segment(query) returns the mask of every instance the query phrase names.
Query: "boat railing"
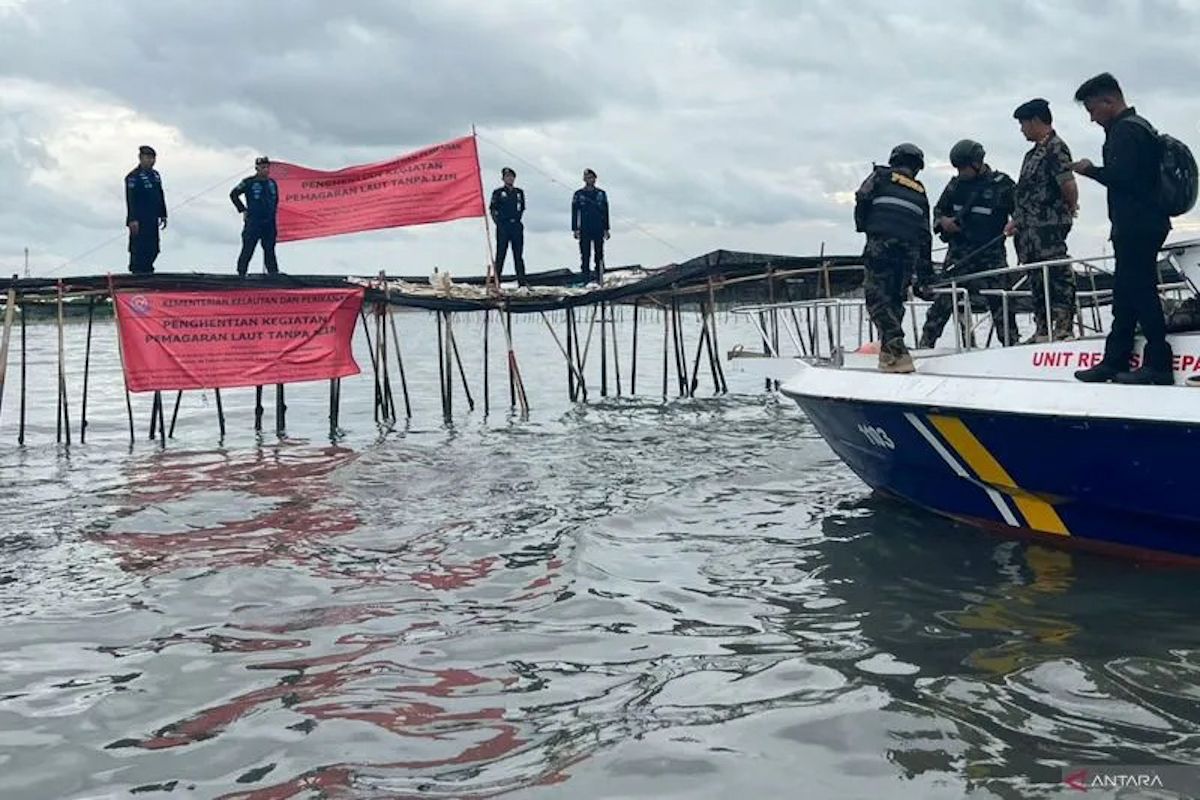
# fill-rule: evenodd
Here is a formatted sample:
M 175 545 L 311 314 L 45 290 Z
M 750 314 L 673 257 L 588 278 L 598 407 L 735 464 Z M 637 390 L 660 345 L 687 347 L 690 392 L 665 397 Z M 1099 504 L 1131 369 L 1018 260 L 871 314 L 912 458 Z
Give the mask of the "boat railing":
M 1115 260 L 1113 254 L 1095 257 L 1054 259 L 965 274 L 947 273 L 930 286 L 934 294 L 953 296 L 952 311 L 956 351 L 974 349 L 977 345 L 976 329 L 990 318 L 989 311 L 982 312 L 978 319 L 970 301 L 971 294 L 1000 298 L 1006 326 L 1010 303 L 1017 299 L 1032 298 L 1033 292 L 1027 287 L 1029 275 L 1040 271 L 1042 279 L 1042 301 L 1046 320 L 1051 320 L 1050 271 L 1056 268 L 1082 266 L 1085 287 L 1076 289 L 1076 325 L 1079 336 L 1105 333 L 1100 308 L 1101 302 L 1111 296 L 1113 289 L 1097 287 L 1096 273 L 1112 274 L 1112 269 L 1104 267 Z M 875 332 L 863 298 L 827 297 L 804 300 L 739 306 L 730 310 L 751 320 L 763 344 L 762 356 L 784 357 L 779 333 L 782 329 L 794 349 L 794 356 L 821 361 L 836 361 L 848 349 L 856 349 L 875 339 Z M 1159 285 L 1160 295 L 1196 295 L 1200 274 L 1200 239 L 1163 246 L 1169 260 L 1183 276 L 1185 280 Z M 994 277 L 1022 275 L 1010 289 L 982 289 L 970 291 L 963 284 Z M 933 304 L 910 295 L 905 304 L 907 318 L 912 327 L 914 342 L 919 340 L 916 310 Z M 1046 341 L 1054 342 L 1054 325 L 1047 324 Z M 751 355 L 742 350 L 730 355 Z M 983 347 L 989 346 L 993 328 Z M 1012 341 L 1005 330 L 1004 341 Z

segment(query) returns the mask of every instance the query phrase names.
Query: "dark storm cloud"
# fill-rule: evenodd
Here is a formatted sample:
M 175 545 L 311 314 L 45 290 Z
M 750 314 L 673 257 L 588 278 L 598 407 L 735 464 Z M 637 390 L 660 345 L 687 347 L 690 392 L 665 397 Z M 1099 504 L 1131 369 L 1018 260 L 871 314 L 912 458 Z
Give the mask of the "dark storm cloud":
M 313 0 L 273 3 L 220 0 L 201 3 L 148 2 L 84 3 L 49 0 L 28 5 L 0 28 L 0 45 L 7 73 L 60 85 L 81 85 L 105 91 L 130 106 L 188 131 L 196 140 L 233 144 L 276 139 L 356 147 L 385 146 L 433 141 L 464 133 L 472 122 L 489 126 L 528 125 L 589 116 L 617 80 L 626 96 L 649 92 L 637 71 L 603 63 L 608 56 L 587 47 L 585 33 L 561 7 L 542 7 L 523 14 L 495 14 L 450 3 L 400 3 L 366 0 L 340 5 Z
M 120 196 L 46 190 L 30 177 L 58 165 L 57 175 L 84 167 L 55 133 L 56 117 L 96 102 L 136 117 L 138 124 L 98 133 L 124 154 L 145 130 L 156 131 L 176 153 L 161 160 L 175 198 L 190 194 L 213 182 L 193 161 L 199 148 L 222 173 L 257 150 L 324 169 L 377 160 L 480 127 L 486 190 L 513 153 L 530 201 L 531 261 L 570 259 L 569 202 L 582 166 L 596 167 L 613 200 L 615 225 L 703 232 L 704 241 L 730 240 L 807 252 L 824 240 L 848 253 L 862 249 L 850 219 L 849 194 L 898 141 L 916 141 L 927 153 L 926 185 L 935 196 L 950 177 L 946 154 L 959 137 L 984 141 L 991 164 L 1014 175 L 1027 148 L 1010 113 L 1033 95 L 1050 99 L 1057 125 L 1077 156 L 1098 159 L 1103 135 L 1071 99 L 1076 86 L 1091 74 L 1111 69 L 1155 125 L 1193 143 L 1200 133 L 1200 103 L 1191 84 L 1200 67 L 1194 34 L 1200 29 L 1200 5 L 1181 0 L 960 3 L 810 0 L 614 2 L 352 2 L 76 2 L 32 0 L 0 14 L 0 75 L 27 85 L 21 105 L 0 97 L 0 110 L 12 114 L 39 107 L 30 92 L 41 86 L 50 94 L 39 115 L 0 127 L 0 178 L 27 191 L 28 202 L 3 209 L 4 237 L 66 236 L 45 222 L 57 218 L 85 227 Z M 451 263 L 479 250 L 477 239 L 460 245 L 427 229 L 350 237 L 294 248 L 293 253 L 372 252 L 391 241 L 414 263 Z M 235 232 L 219 192 L 180 216 L 176 240 L 190 245 L 186 256 L 221 262 Z M 1106 233 L 1101 189 L 1086 180 L 1073 248 L 1095 252 Z M 662 261 L 663 249 L 647 239 L 621 235 L 617 248 L 657 247 L 627 260 Z M 92 244 L 99 231 L 67 248 Z

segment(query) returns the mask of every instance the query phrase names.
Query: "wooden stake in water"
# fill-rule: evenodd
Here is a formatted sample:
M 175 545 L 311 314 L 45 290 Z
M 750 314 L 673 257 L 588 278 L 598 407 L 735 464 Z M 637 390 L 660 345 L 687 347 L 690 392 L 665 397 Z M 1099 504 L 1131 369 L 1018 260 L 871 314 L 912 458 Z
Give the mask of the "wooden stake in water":
M 390 327 L 396 356 L 406 412 L 406 418 L 411 419 L 412 415 L 409 393 L 404 365 L 394 314 L 390 304 L 387 311 L 387 320 Z
M 223 412 L 223 407 L 221 394 L 219 388 L 214 388 L 214 392 L 219 424 L 220 439 L 223 441 L 226 434 L 226 423 L 225 416 Z
M 20 409 L 18 443 L 23 446 L 25 439 L 26 401 L 26 320 L 25 305 L 21 306 L 21 384 Z
M 634 300 L 633 315 L 632 348 L 631 359 L 631 372 L 630 391 L 631 395 L 636 395 L 637 353 L 639 312 L 640 308 L 640 298 Z
M 123 356 L 123 343 L 120 332 L 119 305 L 116 295 L 113 276 L 109 272 L 107 279 L 110 299 L 113 305 L 115 327 L 117 335 L 117 347 L 121 365 L 127 412 L 131 447 L 135 443 L 134 421 Z
M 450 347 L 453 353 L 464 391 L 470 411 L 474 411 L 475 405 L 469 386 L 455 337 L 452 330 L 450 312 L 446 312 L 446 329 Z
M 275 402 L 276 416 L 276 432 L 279 437 L 285 435 L 286 429 L 286 411 L 287 407 L 285 401 L 284 384 L 276 384 L 276 398 Z
M 2 409 L 3 394 L 7 369 L 10 338 L 16 303 L 16 297 L 15 282 L 18 276 L 14 275 L 7 294 L 3 334 L 0 343 L 0 409 Z
M 57 305 L 59 390 L 61 414 L 61 425 L 62 431 L 65 435 L 65 441 L 69 445 L 71 440 L 66 380 L 64 329 L 63 287 L 61 278 L 57 283 Z
M 607 304 L 602 301 L 599 305 L 600 321 L 600 345 L 601 355 L 600 359 L 601 377 L 601 396 L 606 398 L 608 393 L 607 348 Z
M 89 383 L 91 341 L 92 341 L 93 318 L 95 302 L 95 295 L 89 296 L 87 329 L 85 347 L 85 359 L 81 405 L 80 436 L 80 443 L 85 443 L 87 424 L 87 407 Z

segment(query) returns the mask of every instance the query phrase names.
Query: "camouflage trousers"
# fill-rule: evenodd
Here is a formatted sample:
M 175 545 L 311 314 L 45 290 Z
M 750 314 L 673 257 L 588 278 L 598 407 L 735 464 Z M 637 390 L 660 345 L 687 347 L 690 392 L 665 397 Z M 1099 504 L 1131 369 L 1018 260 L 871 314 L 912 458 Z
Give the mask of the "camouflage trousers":
M 903 321 L 905 297 L 921 255 L 918 243 L 893 238 L 869 237 L 864 252 L 864 260 L 866 268 L 864 279 L 864 295 L 867 309 L 872 323 L 879 332 L 882 352 L 894 355 L 902 355 L 908 352 L 904 342 Z
M 1007 317 L 1004 313 L 1004 304 L 1001 297 L 981 294 L 982 289 L 1011 289 L 1010 276 L 994 276 L 966 282 L 958 285 L 959 290 L 967 289 L 972 308 L 987 308 L 990 312 L 995 333 L 1000 342 L 1005 345 L 1015 344 L 1018 340 L 1018 330 L 1015 307 L 1015 299 L 1010 299 Z M 927 313 L 921 336 L 920 347 L 925 348 L 933 347 L 942 333 L 946 324 L 954 313 L 952 296 L 948 293 L 937 295 Z M 999 259 L 992 258 L 976 259 L 966 274 L 1004 268 L 1008 265 L 1001 256 Z M 967 325 L 968 321 L 965 309 L 960 308 L 960 324 Z M 947 254 L 947 262 L 953 264 L 958 260 L 956 253 L 952 251 Z M 970 343 L 969 334 L 964 340 Z M 961 292 L 959 298 L 961 304 Z
M 1019 227 L 1014 239 L 1019 262 L 1025 264 L 1068 257 L 1066 241 L 1070 226 L 1051 225 L 1034 223 L 1027 227 Z M 1072 335 L 1076 308 L 1076 281 L 1074 272 L 1069 265 L 1047 268 L 1049 301 L 1054 334 L 1056 339 Z M 1036 333 L 1044 335 L 1048 332 L 1046 320 L 1046 289 L 1043 283 L 1043 270 L 1034 270 L 1027 273 L 1032 294 L 1033 312 L 1037 327 Z

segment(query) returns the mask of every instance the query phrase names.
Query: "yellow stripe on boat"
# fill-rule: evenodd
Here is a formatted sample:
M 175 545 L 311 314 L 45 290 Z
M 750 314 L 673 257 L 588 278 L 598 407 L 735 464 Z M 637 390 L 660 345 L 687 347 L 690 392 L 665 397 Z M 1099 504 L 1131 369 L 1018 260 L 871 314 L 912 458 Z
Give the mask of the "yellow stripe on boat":
M 1011 496 L 1030 527 L 1038 531 L 1062 535 L 1069 535 L 1067 528 L 1051 504 L 1019 487 L 1003 467 L 960 419 L 948 416 L 930 415 L 929 419 L 938 431 L 982 481 Z

